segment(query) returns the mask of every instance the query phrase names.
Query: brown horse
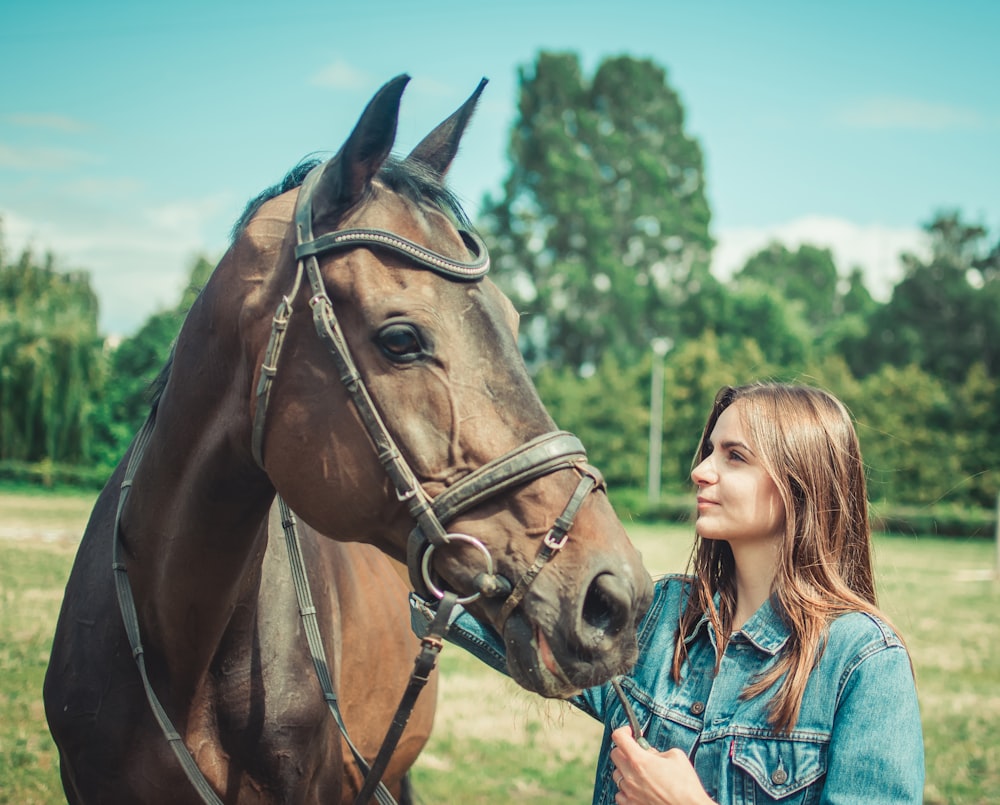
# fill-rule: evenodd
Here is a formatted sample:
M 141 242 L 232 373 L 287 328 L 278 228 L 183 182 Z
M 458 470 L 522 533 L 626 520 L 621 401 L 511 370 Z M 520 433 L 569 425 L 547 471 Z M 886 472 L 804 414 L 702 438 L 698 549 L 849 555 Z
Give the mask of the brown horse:
M 350 802 L 362 780 L 345 736 L 323 704 L 281 539 L 276 494 L 301 519 L 301 550 L 329 670 L 347 734 L 368 762 L 375 755 L 410 674 L 418 644 L 409 629 L 406 589 L 395 562 L 409 561 L 411 581 L 420 592 L 450 601 L 461 595 L 471 613 L 505 635 L 512 674 L 524 687 L 547 696 L 565 696 L 624 671 L 636 658 L 636 624 L 650 601 L 650 580 L 574 437 L 554 430 L 517 352 L 513 306 L 484 275 L 489 258 L 443 183 L 481 89 L 402 160 L 390 157 L 405 75 L 378 91 L 336 157 L 291 176 L 251 205 L 226 253 L 186 318 L 150 420 L 97 500 L 68 582 L 45 683 L 46 715 L 60 752 L 63 786 L 71 803 L 187 803 L 215 797 L 227 803 Z M 395 795 L 430 732 L 434 700 L 422 696 L 383 778 Z M 134 600 L 137 649 L 115 594 L 123 576 Z M 200 796 L 193 781 L 200 773 L 212 791 Z M 193 760 L 200 772 L 185 776 L 181 763 Z M 149 695 L 137 666 L 148 673 Z

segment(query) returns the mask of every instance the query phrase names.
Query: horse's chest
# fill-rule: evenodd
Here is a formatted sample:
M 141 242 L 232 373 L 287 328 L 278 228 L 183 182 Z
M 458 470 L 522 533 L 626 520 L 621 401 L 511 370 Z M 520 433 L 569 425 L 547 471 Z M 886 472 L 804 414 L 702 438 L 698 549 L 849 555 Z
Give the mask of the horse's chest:
M 320 740 L 334 725 L 323 699 L 311 661 L 296 651 L 266 651 L 258 645 L 222 662 L 213 673 L 206 694 L 213 700 L 205 711 L 212 714 L 222 745 L 238 755 L 257 754 L 268 757 L 285 752 L 294 752 L 304 757 L 321 751 L 326 741 Z

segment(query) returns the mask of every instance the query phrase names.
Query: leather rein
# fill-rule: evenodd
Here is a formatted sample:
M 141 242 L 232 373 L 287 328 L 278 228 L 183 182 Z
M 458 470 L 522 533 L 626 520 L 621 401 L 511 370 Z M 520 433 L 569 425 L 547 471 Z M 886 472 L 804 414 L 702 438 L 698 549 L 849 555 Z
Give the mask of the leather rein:
M 252 433 L 252 451 L 262 470 L 266 414 L 288 324 L 304 277 L 310 285 L 310 304 L 316 333 L 327 347 L 399 501 L 404 503 L 415 523 L 407 543 L 407 566 L 414 593 L 437 606 L 437 614 L 423 642 L 409 683 L 375 761 L 370 766 L 351 741 L 334 692 L 301 553 L 295 516 L 279 494 L 278 501 L 292 575 L 312 658 L 325 700 L 366 781 L 354 803 L 364 805 L 374 796 L 381 805 L 396 802 L 380 781 L 419 695 L 435 665 L 454 605 L 470 603 L 481 596 L 504 599 L 499 618 L 505 623 L 542 569 L 564 546 L 578 510 L 592 490 L 605 488 L 600 471 L 588 464 L 582 443 L 572 434 L 561 430 L 543 434 L 476 469 L 433 499 L 428 496 L 385 425 L 356 366 L 326 290 L 318 260 L 321 255 L 360 247 L 395 252 L 413 265 L 458 282 L 478 282 L 488 273 L 490 262 L 486 246 L 475 233 L 459 231 L 474 260 L 467 262 L 455 261 L 390 232 L 376 229 L 346 229 L 315 237 L 312 228 L 312 196 L 324 164 L 312 169 L 300 187 L 295 213 L 297 270 L 292 288 L 276 309 L 256 391 L 257 402 Z M 477 537 L 448 531 L 444 524 L 486 500 L 548 474 L 570 468 L 580 476 L 577 487 L 541 543 L 534 561 L 514 583 L 497 573 L 491 553 Z M 113 567 L 120 609 L 151 708 L 190 781 L 206 803 L 220 803 L 164 711 L 147 678 L 136 612 L 121 552 L 120 519 L 135 472 L 154 424 L 152 413 L 135 440 L 120 495 L 115 524 Z M 483 555 L 484 570 L 474 578 L 475 591 L 463 597 L 438 587 L 430 561 L 436 548 L 459 542 L 469 544 Z

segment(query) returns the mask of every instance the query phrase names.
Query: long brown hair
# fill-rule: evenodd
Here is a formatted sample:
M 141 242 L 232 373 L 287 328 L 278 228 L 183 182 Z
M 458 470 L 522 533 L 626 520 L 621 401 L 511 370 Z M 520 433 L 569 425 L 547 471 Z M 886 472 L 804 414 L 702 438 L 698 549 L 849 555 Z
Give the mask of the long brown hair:
M 724 387 L 718 392 L 693 463 L 697 465 L 711 453 L 710 438 L 720 414 L 735 403 L 753 450 L 778 489 L 786 513 L 784 534 L 772 589 L 772 604 L 792 633 L 773 668 L 752 681 L 741 694 L 744 699 L 760 695 L 785 676 L 770 705 L 769 720 L 774 729 L 788 733 L 796 724 L 807 679 L 821 656 L 826 627 L 838 615 L 859 610 L 885 619 L 876 604 L 865 475 L 856 431 L 846 407 L 830 393 L 812 387 L 772 383 L 757 383 L 736 388 Z M 708 613 L 717 635 L 717 667 L 728 644 L 736 608 L 735 563 L 729 543 L 723 540 L 704 540 L 697 536 L 691 559 L 694 580 L 681 618 L 671 671 L 678 681 L 686 653 L 683 639 L 693 632 L 703 613 Z

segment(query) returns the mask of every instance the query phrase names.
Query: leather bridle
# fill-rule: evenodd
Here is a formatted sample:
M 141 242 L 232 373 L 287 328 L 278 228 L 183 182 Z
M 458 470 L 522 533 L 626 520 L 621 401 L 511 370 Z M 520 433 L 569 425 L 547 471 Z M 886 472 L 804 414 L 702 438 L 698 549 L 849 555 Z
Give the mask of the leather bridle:
M 455 282 L 478 282 L 488 273 L 490 262 L 486 246 L 475 233 L 458 230 L 473 259 L 467 262 L 450 259 L 390 232 L 378 229 L 346 229 L 315 237 L 312 224 L 312 198 L 324 165 L 313 167 L 300 188 L 295 210 L 297 272 L 291 290 L 278 305 L 261 369 L 253 427 L 252 448 L 257 462 L 263 469 L 265 426 L 270 395 L 293 306 L 305 274 L 310 287 L 310 306 L 317 335 L 328 348 L 339 375 L 357 411 L 399 501 L 405 504 L 415 523 L 407 542 L 407 568 L 416 595 L 425 599 L 437 598 L 437 615 L 422 643 L 409 683 L 376 758 L 369 768 L 349 739 L 326 672 L 325 655 L 316 625 L 306 629 L 314 664 L 330 708 L 366 779 L 355 805 L 364 805 L 374 796 L 381 803 L 393 802 L 381 780 L 417 699 L 435 665 L 453 606 L 472 602 L 480 596 L 504 599 L 499 616 L 501 629 L 546 564 L 563 548 L 580 506 L 592 491 L 605 488 L 602 475 L 588 463 L 582 443 L 572 434 L 561 430 L 543 434 L 471 472 L 431 500 L 403 455 L 376 408 L 352 356 L 322 278 L 318 258 L 328 253 L 361 247 L 394 252 L 416 268 L 429 270 Z M 513 583 L 496 571 L 491 553 L 477 537 L 448 531 L 445 524 L 488 499 L 550 473 L 571 468 L 580 476 L 576 489 L 542 541 L 532 565 Z M 440 589 L 435 582 L 431 559 L 436 548 L 460 542 L 474 546 L 484 557 L 485 569 L 474 577 L 475 591 L 463 597 Z M 279 496 L 290 559 L 293 564 L 298 539 L 293 515 Z M 302 611 L 315 612 L 304 573 L 299 569 L 296 585 Z
M 325 343 L 399 500 L 405 504 L 415 523 L 407 544 L 407 564 L 413 589 L 424 598 L 443 598 L 443 591 L 435 584 L 430 559 L 435 549 L 450 543 L 463 542 L 474 546 L 484 556 L 485 570 L 476 576 L 475 591 L 457 600 L 465 605 L 482 595 L 489 597 L 505 596 L 502 618 L 506 618 L 520 602 L 538 571 L 514 584 L 496 573 L 490 551 L 475 536 L 448 532 L 445 525 L 460 514 L 512 488 L 560 470 L 572 469 L 580 475 L 578 486 L 550 532 L 544 538 L 538 555 L 543 565 L 562 548 L 577 511 L 589 493 L 605 483 L 598 470 L 587 463 L 584 447 L 574 435 L 560 430 L 544 434 L 478 468 L 433 499 L 428 496 L 383 421 L 358 370 L 335 313 L 320 270 L 318 257 L 329 253 L 362 247 L 395 252 L 415 267 L 429 270 L 455 282 L 478 282 L 488 273 L 490 262 L 486 246 L 474 232 L 459 231 L 474 259 L 468 263 L 450 259 L 390 232 L 377 229 L 346 229 L 314 237 L 312 199 L 324 164 L 311 170 L 300 188 L 295 211 L 297 273 L 290 293 L 282 298 L 275 313 L 258 383 L 252 445 L 256 460 L 263 467 L 264 438 L 269 399 L 293 305 L 305 275 L 310 287 L 310 306 L 317 335 Z
M 278 502 L 300 612 L 320 686 L 343 737 L 366 779 L 355 805 L 366 805 L 373 796 L 382 805 L 395 802 L 381 780 L 420 692 L 436 664 L 453 606 L 483 597 L 504 598 L 500 613 L 501 628 L 543 568 L 564 546 L 578 510 L 591 491 L 604 488 L 603 477 L 586 460 L 585 450 L 576 436 L 562 430 L 544 434 L 483 465 L 431 499 L 404 458 L 378 412 L 351 355 L 320 272 L 318 256 L 360 247 L 394 252 L 412 264 L 458 282 L 479 282 L 490 269 L 487 249 L 477 234 L 460 230 L 460 235 L 474 258 L 468 262 L 452 260 L 390 232 L 377 229 L 347 229 L 315 237 L 312 228 L 312 197 L 324 164 L 311 170 L 300 188 L 295 213 L 297 270 L 291 292 L 282 298 L 275 313 L 256 391 L 257 402 L 252 431 L 252 453 L 263 470 L 266 416 L 286 330 L 305 275 L 310 286 L 309 304 L 318 336 L 324 342 L 399 499 L 416 522 L 407 543 L 407 564 L 414 591 L 426 601 L 436 598 L 437 613 L 422 644 L 409 683 L 376 758 L 370 767 L 349 737 L 331 679 L 299 541 L 295 515 L 279 495 Z M 477 537 L 445 530 L 448 522 L 486 500 L 551 473 L 570 468 L 581 477 L 566 506 L 543 539 L 532 565 L 513 583 L 495 571 L 493 557 Z M 222 805 L 154 692 L 146 669 L 137 613 L 124 559 L 121 521 L 132 482 L 155 426 L 155 408 L 134 440 L 121 487 L 114 525 L 112 566 L 120 612 L 150 707 L 181 767 L 204 802 Z M 474 577 L 475 591 L 463 597 L 438 587 L 431 564 L 435 549 L 458 542 L 470 544 L 484 556 L 485 569 Z

